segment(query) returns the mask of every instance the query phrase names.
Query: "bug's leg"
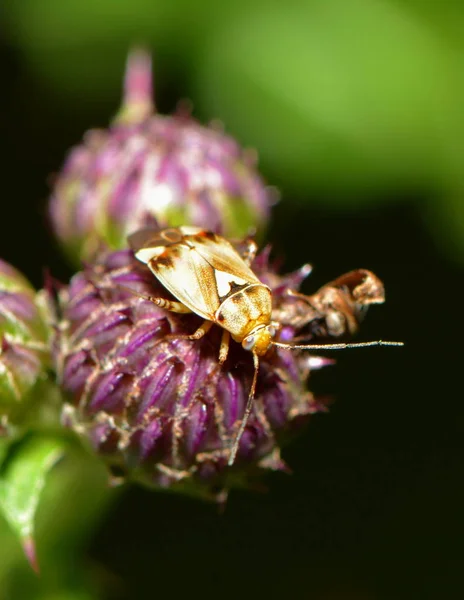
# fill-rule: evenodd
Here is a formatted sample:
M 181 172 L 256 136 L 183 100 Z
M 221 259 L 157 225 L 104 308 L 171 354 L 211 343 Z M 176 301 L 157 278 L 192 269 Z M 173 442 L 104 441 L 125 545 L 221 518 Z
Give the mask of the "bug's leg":
M 241 253 L 241 257 L 248 266 L 250 266 L 254 259 L 257 253 L 258 246 L 254 240 L 250 238 L 244 239 L 245 249 Z
M 256 255 L 258 250 L 258 246 L 254 240 L 250 237 L 242 239 L 233 239 L 229 240 L 230 242 L 243 260 L 249 267 L 254 259 Z
M 174 333 L 167 335 L 165 339 L 168 338 L 180 339 L 197 340 L 201 339 L 211 328 L 213 325 L 212 321 L 205 320 L 192 334 L 180 334 Z
M 134 295 L 151 302 L 160 308 L 176 313 L 191 313 L 192 311 L 179 301 L 171 300 L 161 297 L 146 295 L 139 292 L 131 288 L 125 286 L 119 285 L 118 287 L 127 291 Z
M 184 339 L 185 340 L 191 340 L 195 341 L 200 339 L 210 330 L 214 323 L 212 321 L 204 320 L 204 322 L 191 334 L 170 333 L 163 338 L 165 340 L 171 339 L 174 340 Z
M 225 361 L 227 359 L 229 348 L 230 338 L 230 334 L 227 330 L 223 330 L 221 341 L 221 343 L 219 353 L 219 364 L 222 365 Z
M 193 334 L 187 335 L 176 335 L 177 338 L 182 338 L 194 340 L 198 340 L 200 339 L 210 330 L 214 323 L 212 321 L 206 320 L 202 323 L 202 324 Z
M 191 313 L 192 311 L 182 303 L 178 301 L 170 300 L 160 297 L 155 297 L 147 296 L 146 299 L 150 301 L 160 308 L 176 313 L 184 314 L 187 313 Z
M 292 297 L 299 298 L 305 301 L 310 305 L 311 305 L 310 296 L 304 294 L 296 291 L 294 290 L 288 289 L 286 292 L 287 295 Z
M 182 314 L 191 313 L 193 312 L 181 302 L 160 297 L 145 295 L 129 288 L 125 288 L 133 294 L 153 303 L 160 308 L 173 312 Z M 198 329 L 191 334 L 171 334 L 166 337 L 172 337 L 178 339 L 182 339 L 199 340 L 210 330 L 214 323 L 205 319 Z M 225 356 L 227 356 L 228 344 L 228 340 Z M 223 344 L 221 341 L 221 351 Z

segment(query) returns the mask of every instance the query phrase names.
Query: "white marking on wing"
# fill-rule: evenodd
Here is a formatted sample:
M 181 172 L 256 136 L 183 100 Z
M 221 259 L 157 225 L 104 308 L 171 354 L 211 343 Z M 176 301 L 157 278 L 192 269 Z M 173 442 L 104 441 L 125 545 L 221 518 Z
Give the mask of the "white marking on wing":
M 166 246 L 157 246 L 153 247 L 142 248 L 135 253 L 136 258 L 143 263 L 147 264 L 153 259 L 158 257 L 166 250 Z
M 223 297 L 229 293 L 233 284 L 238 285 L 242 285 L 248 283 L 247 281 L 229 273 L 215 269 L 215 274 L 217 289 L 219 297 Z

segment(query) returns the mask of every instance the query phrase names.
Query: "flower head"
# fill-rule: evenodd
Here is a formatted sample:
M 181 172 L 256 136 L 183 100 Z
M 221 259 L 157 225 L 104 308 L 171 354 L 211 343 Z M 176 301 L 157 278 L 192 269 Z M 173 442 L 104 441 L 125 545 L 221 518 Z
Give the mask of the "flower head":
M 108 130 L 94 130 L 87 133 L 82 144 L 71 151 L 56 181 L 50 202 L 50 215 L 56 235 L 72 259 L 87 259 L 99 248 L 102 241 L 115 249 L 124 248 L 126 235 L 146 224 L 154 217 L 161 226 L 198 225 L 232 237 L 242 237 L 251 229 L 262 228 L 268 219 L 271 195 L 256 170 L 254 154 L 243 150 L 233 139 L 214 126 L 205 127 L 183 112 L 169 117 L 155 113 L 152 100 L 150 56 L 141 50 L 130 53 L 126 74 L 123 106 Z
M 75 276 L 61 296 L 62 321 L 55 360 L 63 388 L 68 393 L 68 403 L 63 414 L 64 421 L 85 436 L 116 472 L 150 485 L 186 489 L 208 496 L 215 490 L 227 488 L 263 469 L 286 469 L 279 452 L 279 445 L 321 407 L 304 385 L 310 370 L 329 364 L 330 360 L 275 348 L 262 358 L 253 410 L 240 443 L 236 461 L 232 469 L 227 466 L 229 451 L 242 419 L 253 375 L 253 357 L 237 343 L 232 341 L 227 361 L 221 366 L 217 360 L 222 328 L 215 326 L 200 340 L 188 340 L 179 336 L 192 333 L 202 321 L 195 314 L 175 314 L 158 307 L 143 296 L 166 295 L 166 291 L 147 268 L 136 260 L 129 250 L 99 254 L 96 261 Z M 295 300 L 287 294 L 288 289 L 296 289 L 309 271 L 306 267 L 286 277 L 279 276 L 269 265 L 267 251 L 255 259 L 253 267 L 258 276 L 273 289 L 274 303 L 283 320 L 282 336 L 295 337 L 299 332 L 290 324 L 285 324 L 285 306 L 293 304 Z

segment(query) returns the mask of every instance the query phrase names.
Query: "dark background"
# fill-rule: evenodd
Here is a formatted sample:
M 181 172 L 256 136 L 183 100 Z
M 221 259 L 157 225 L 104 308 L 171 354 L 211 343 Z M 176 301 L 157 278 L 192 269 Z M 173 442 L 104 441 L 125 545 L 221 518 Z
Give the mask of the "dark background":
M 380 600 L 394 598 L 463 598 L 464 414 L 461 385 L 462 331 L 462 267 L 436 248 L 417 207 L 427 190 L 397 187 L 369 209 L 327 208 L 311 188 L 287 197 L 275 208 L 268 239 L 285 259 L 285 267 L 290 270 L 309 260 L 315 268 L 304 289 L 307 293 L 352 268 L 364 267 L 372 270 L 386 283 L 387 303 L 371 310 L 361 332 L 361 340 L 386 339 L 405 341 L 404 349 L 377 348 L 339 352 L 336 366 L 312 375 L 310 389 L 334 398 L 329 414 L 316 416 L 305 433 L 282 453 L 293 470 L 292 476 L 272 475 L 267 478 L 268 493 L 232 492 L 223 516 L 213 506 L 171 494 L 157 494 L 134 486 L 122 495 L 91 535 L 84 561 L 75 563 L 105 583 L 101 598 L 140 598 L 200 596 L 207 598 L 298 597 L 320 600 Z M 0 256 L 18 267 L 40 288 L 45 267 L 63 281 L 71 275 L 52 238 L 46 218 L 47 178 L 60 167 L 67 149 L 92 125 L 106 126 L 115 103 L 100 101 L 81 106 L 67 105 L 25 67 L 18 52 L 6 42 L 0 45 L 1 94 L 0 99 L 0 125 L 2 198 Z M 161 112 L 170 112 L 186 91 L 181 68 L 177 78 L 157 84 L 157 104 Z M 264 177 L 273 181 L 264 164 Z

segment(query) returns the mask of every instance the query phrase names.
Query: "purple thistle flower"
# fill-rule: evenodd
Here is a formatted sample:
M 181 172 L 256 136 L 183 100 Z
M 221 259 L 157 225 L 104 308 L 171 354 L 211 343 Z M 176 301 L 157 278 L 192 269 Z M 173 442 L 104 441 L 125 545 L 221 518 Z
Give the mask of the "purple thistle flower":
M 0 258 L 0 430 L 6 431 L 7 418 L 18 408 L 20 403 L 49 366 L 49 349 L 48 345 L 49 331 L 44 318 L 43 304 L 42 300 L 29 283 L 19 272 Z
M 134 51 L 129 55 L 126 73 L 123 106 L 108 130 L 92 130 L 85 135 L 83 144 L 72 149 L 55 184 L 50 203 L 50 214 L 54 231 L 72 260 L 89 258 L 100 247 L 102 240 L 113 249 L 123 248 L 128 234 L 155 218 L 160 226 L 198 225 L 230 237 L 244 237 L 250 229 L 263 228 L 267 223 L 272 195 L 256 171 L 254 154 L 243 150 L 235 141 L 216 127 L 204 127 L 184 112 L 170 117 L 155 114 L 152 98 L 151 59 L 144 51 Z
M 217 325 L 201 340 L 194 341 L 177 337 L 194 332 L 201 321 L 195 314 L 176 314 L 162 309 L 128 289 L 143 295 L 166 295 L 166 291 L 145 266 L 135 259 L 129 250 L 103 252 L 83 271 L 76 274 L 60 296 L 61 319 L 55 357 L 57 371 L 68 400 L 63 412 L 63 421 L 89 440 L 94 449 L 104 457 L 114 472 L 153 486 L 170 487 L 214 498 L 218 491 L 244 484 L 248 478 L 266 469 L 285 470 L 286 466 L 280 457 L 280 445 L 288 436 L 301 428 L 311 415 L 324 408 L 306 388 L 305 382 L 311 370 L 330 364 L 332 360 L 274 348 L 261 361 L 253 412 L 242 437 L 234 468 L 227 467 L 229 452 L 243 415 L 253 375 L 253 357 L 237 343 L 232 342 L 227 361 L 221 367 L 217 361 L 222 329 Z M 257 275 L 272 288 L 275 308 L 283 325 L 282 334 L 291 338 L 298 336 L 299 330 L 285 320 L 286 308 L 294 305 L 297 300 L 287 293 L 289 289 L 297 289 L 310 270 L 306 267 L 285 277 L 279 276 L 269 264 L 266 251 L 255 259 L 253 268 Z M 294 310 L 288 313 L 294 319 Z

